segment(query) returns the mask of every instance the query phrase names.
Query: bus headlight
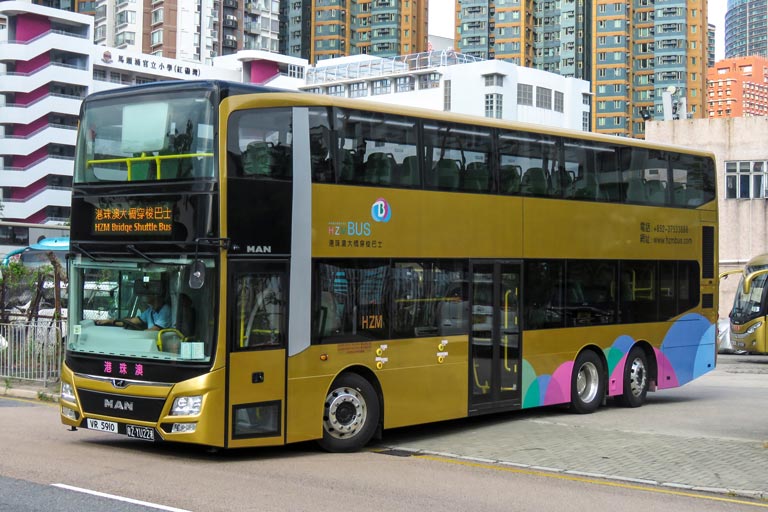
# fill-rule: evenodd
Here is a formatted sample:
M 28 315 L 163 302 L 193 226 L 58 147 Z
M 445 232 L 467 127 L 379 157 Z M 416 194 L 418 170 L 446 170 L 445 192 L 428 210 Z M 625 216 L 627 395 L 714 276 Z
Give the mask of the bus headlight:
M 187 396 L 185 397 L 177 397 L 174 401 L 171 410 L 171 415 L 184 416 L 190 416 L 197 415 L 200 413 L 202 402 L 202 396 Z
M 61 387 L 60 396 L 61 400 L 77 404 L 77 399 L 76 399 L 72 385 L 66 382 L 62 382 Z
M 751 326 L 745 333 L 745 334 L 749 335 L 754 333 L 756 330 L 762 326 L 762 321 L 760 321 Z

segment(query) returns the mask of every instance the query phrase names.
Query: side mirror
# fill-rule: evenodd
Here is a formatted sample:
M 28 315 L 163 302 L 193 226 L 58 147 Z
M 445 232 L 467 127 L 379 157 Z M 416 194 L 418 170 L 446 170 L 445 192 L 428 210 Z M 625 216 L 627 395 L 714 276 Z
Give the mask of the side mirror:
M 205 264 L 202 260 L 198 259 L 192 263 L 190 271 L 189 281 L 188 283 L 190 288 L 196 290 L 202 288 L 204 284 L 205 280 L 205 271 L 206 269 Z

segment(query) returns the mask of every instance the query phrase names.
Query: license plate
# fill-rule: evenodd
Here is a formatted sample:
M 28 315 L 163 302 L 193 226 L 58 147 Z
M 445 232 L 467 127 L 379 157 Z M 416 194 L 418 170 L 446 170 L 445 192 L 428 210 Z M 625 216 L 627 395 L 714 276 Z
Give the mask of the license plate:
M 106 432 L 117 434 L 118 432 L 118 424 L 114 422 L 88 418 L 87 421 L 87 428 L 92 430 L 96 430 Z
M 126 425 L 126 435 L 129 437 L 137 438 L 150 441 L 154 441 L 154 429 L 150 427 L 138 426 L 128 424 L 130 425 Z

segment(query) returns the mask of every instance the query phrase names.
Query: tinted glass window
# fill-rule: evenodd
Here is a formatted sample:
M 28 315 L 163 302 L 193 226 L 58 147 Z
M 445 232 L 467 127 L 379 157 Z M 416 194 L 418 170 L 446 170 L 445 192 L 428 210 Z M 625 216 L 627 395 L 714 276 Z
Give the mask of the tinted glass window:
M 333 123 L 336 150 L 334 156 L 337 160 L 338 180 L 343 183 L 362 184 L 384 186 L 420 187 L 420 182 L 417 143 L 417 125 L 416 120 L 400 116 L 353 110 L 335 109 Z
M 275 109 L 257 109 L 235 112 L 230 116 L 227 145 L 229 172 L 238 177 L 249 177 L 265 179 L 290 179 L 292 175 L 292 110 L 288 108 L 277 108 Z
M 490 129 L 463 125 L 426 121 L 424 127 L 424 136 L 427 160 L 425 166 L 426 184 L 428 188 L 452 191 L 488 192 L 493 189 L 491 147 L 491 133 Z

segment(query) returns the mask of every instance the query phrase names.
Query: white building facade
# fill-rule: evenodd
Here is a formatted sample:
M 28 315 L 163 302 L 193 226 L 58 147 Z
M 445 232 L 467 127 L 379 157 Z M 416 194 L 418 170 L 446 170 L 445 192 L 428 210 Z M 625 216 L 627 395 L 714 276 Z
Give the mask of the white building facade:
M 481 60 L 456 53 L 449 49 L 386 59 L 367 56 L 347 57 L 321 62 L 307 71 L 307 86 L 300 88 L 309 92 L 375 101 L 522 122 L 541 124 L 568 129 L 589 131 L 591 98 L 589 82 L 496 60 Z

